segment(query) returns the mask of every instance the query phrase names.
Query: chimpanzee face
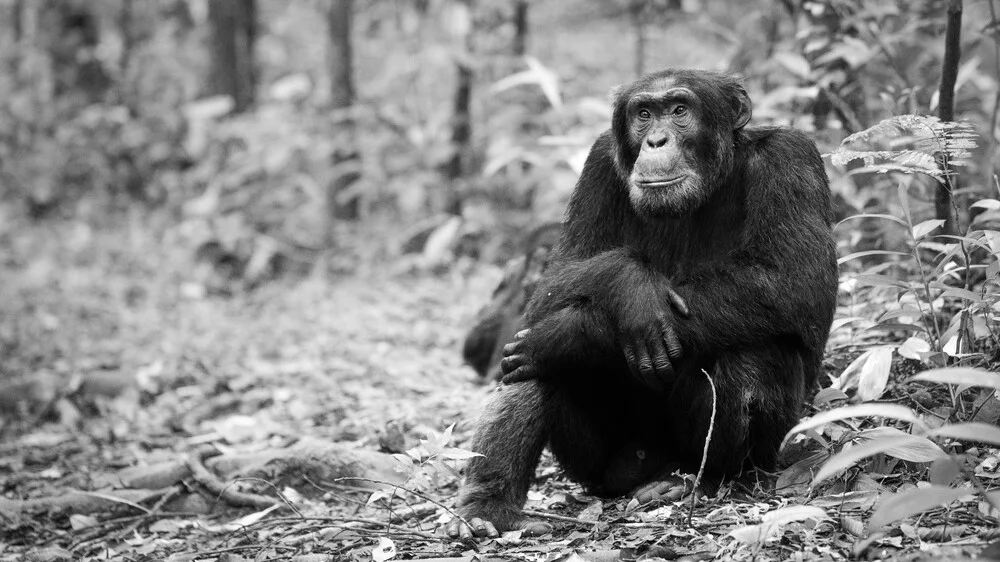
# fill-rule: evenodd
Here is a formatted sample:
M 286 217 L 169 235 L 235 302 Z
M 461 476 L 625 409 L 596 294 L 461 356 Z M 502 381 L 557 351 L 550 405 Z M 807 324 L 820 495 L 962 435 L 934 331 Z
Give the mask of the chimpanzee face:
M 732 165 L 734 131 L 743 127 L 749 119 L 750 101 L 736 80 L 715 73 L 691 71 L 676 74 L 667 71 L 648 76 L 617 97 L 613 125 L 618 150 L 616 156 L 617 167 L 628 187 L 629 199 L 638 214 L 650 216 L 679 216 L 691 213 L 703 204 L 725 179 Z

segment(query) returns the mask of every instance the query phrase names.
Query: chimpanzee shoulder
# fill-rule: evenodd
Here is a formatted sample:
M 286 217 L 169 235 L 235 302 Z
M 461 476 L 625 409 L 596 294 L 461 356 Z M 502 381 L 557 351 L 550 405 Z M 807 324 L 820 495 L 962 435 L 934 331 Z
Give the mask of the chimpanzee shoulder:
M 763 127 L 746 127 L 743 131 L 741 137 L 737 139 L 737 147 L 747 154 L 767 159 L 769 164 L 775 167 L 786 168 L 789 164 L 818 166 L 823 167 L 823 161 L 815 142 L 800 130 L 783 127 L 761 126 Z M 792 160 L 773 160 L 777 158 L 792 158 Z
M 763 187 L 802 194 L 807 193 L 827 199 L 829 198 L 829 188 L 824 164 L 818 149 L 813 141 L 804 133 L 794 129 L 779 127 L 748 127 L 743 132 L 742 138 L 737 143 L 737 165 L 744 176 L 744 180 L 752 181 Z

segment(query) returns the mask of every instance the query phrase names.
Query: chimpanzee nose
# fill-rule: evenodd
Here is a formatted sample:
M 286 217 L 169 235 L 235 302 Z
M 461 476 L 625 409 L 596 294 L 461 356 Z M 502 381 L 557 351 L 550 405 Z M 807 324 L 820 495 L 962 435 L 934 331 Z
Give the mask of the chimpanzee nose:
M 646 136 L 646 143 L 648 147 L 654 149 L 663 147 L 667 143 L 668 137 L 666 133 L 662 132 L 652 132 Z

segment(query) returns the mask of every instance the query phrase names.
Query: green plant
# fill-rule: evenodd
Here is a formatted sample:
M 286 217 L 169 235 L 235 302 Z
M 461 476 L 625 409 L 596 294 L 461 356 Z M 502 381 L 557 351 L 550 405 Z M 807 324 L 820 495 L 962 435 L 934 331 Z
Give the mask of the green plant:
M 888 259 L 848 276 L 853 293 L 869 288 L 899 304 L 872 321 L 854 315 L 838 319 L 834 328 L 860 323 L 866 328 L 917 333 L 900 344 L 884 343 L 865 352 L 813 400 L 819 409 L 849 399 L 848 392 L 854 390 L 859 404 L 840 405 L 805 420 L 789 432 L 786 442 L 801 432 L 822 445 L 829 453 L 812 456 L 789 469 L 789 473 L 812 471 L 810 485 L 814 487 L 862 462 L 874 463 L 879 473 L 900 460 L 927 466 L 927 480 L 913 489 L 884 495 L 869 522 L 869 531 L 968 495 L 980 495 L 994 510 L 1000 506 L 1000 492 L 989 492 L 961 452 L 962 445 L 971 442 L 1000 446 L 1000 427 L 962 419 L 961 393 L 971 387 L 1000 391 L 1000 374 L 967 367 L 938 368 L 922 372 L 908 381 L 947 384 L 953 407 L 947 416 L 918 415 L 913 409 L 897 404 L 869 402 L 880 398 L 888 385 L 893 353 L 931 365 L 985 363 L 985 353 L 973 353 L 977 337 L 994 347 L 997 341 L 994 329 L 1000 288 L 998 281 L 998 231 L 983 227 L 984 220 L 970 220 L 963 234 L 938 233 L 945 220 L 914 220 L 906 182 L 900 181 L 897 190 L 903 216 L 868 213 L 846 218 L 887 220 L 905 227 L 909 251 L 862 250 L 841 258 L 841 264 L 872 255 Z M 954 190 L 955 167 L 966 164 L 979 138 L 968 123 L 945 123 L 934 117 L 897 116 L 845 139 L 841 147 L 830 156 L 836 166 L 862 160 L 865 171 L 928 176 Z M 973 205 L 988 210 L 1000 209 L 1000 201 L 988 198 Z M 893 276 L 886 274 L 892 268 L 907 275 Z M 974 277 L 975 271 L 985 271 L 986 276 Z
M 818 414 L 800 423 L 787 434 L 785 442 L 800 433 L 810 434 L 821 443 L 827 443 L 818 432 L 821 428 L 830 435 L 836 435 L 840 450 L 819 465 L 811 480 L 813 487 L 867 459 L 886 456 L 915 463 L 929 463 L 926 481 L 909 490 L 884 495 L 869 521 L 868 530 L 873 532 L 888 524 L 941 505 L 948 504 L 965 496 L 978 495 L 1000 512 L 1000 491 L 989 491 L 959 450 L 962 443 L 982 443 L 1000 447 L 1000 426 L 977 422 L 931 424 L 911 409 L 897 404 L 865 403 L 838 407 Z M 910 382 L 927 382 L 951 385 L 960 389 L 979 387 L 1000 391 L 1000 374 L 977 369 L 963 368 L 944 368 L 926 371 L 911 378 Z M 884 425 L 862 430 L 855 418 L 882 419 Z
M 884 328 L 925 334 L 933 350 L 922 351 L 919 345 L 910 344 L 912 353 L 906 356 L 943 365 L 948 359 L 968 351 L 976 337 L 987 337 L 996 342 L 994 332 L 985 328 L 995 322 L 992 307 L 983 305 L 995 301 L 997 292 L 996 274 L 984 285 L 979 293 L 973 291 L 973 271 L 988 266 L 974 263 L 972 249 L 983 248 L 988 252 L 980 259 L 995 264 L 998 254 L 990 249 L 989 241 L 994 235 L 970 222 L 964 234 L 936 233 L 946 222 L 937 218 L 920 221 L 914 219 L 907 182 L 899 181 L 897 191 L 903 217 L 888 214 L 864 213 L 847 218 L 844 222 L 860 219 L 873 219 L 891 221 L 903 227 L 909 251 L 881 250 L 864 250 L 852 253 L 840 259 L 840 264 L 871 256 L 884 256 L 890 259 L 863 270 L 853 277 L 852 289 L 873 288 L 896 301 L 896 305 L 864 329 Z M 978 136 L 970 124 L 945 122 L 933 117 L 906 115 L 891 118 L 845 139 L 839 148 L 830 155 L 833 164 L 843 166 L 858 160 L 862 161 L 866 172 L 926 175 L 954 190 L 955 167 L 967 165 L 973 149 L 977 146 Z M 834 328 L 867 320 L 857 317 L 839 318 Z M 883 273 L 892 266 L 912 275 L 894 277 Z M 985 322 L 975 323 L 969 319 L 977 313 Z M 945 313 L 952 312 L 951 321 L 944 327 Z M 865 145 L 865 149 L 854 149 L 859 145 Z

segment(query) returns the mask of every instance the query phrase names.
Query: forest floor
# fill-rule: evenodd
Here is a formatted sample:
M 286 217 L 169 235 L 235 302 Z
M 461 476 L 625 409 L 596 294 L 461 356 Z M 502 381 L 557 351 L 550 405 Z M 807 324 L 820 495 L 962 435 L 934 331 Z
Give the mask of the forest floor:
M 765 477 L 758 487 L 726 486 L 713 498 L 701 498 L 692 515 L 686 502 L 630 510 L 627 498 L 602 501 L 589 497 L 561 475 L 547 454 L 530 493 L 528 508 L 554 525 L 554 533 L 533 539 L 512 532 L 499 539 L 465 544 L 435 534 L 455 501 L 460 463 L 476 418 L 490 392 L 460 360 L 461 339 L 501 275 L 498 267 L 470 263 L 433 272 L 386 266 L 332 279 L 274 283 L 235 297 L 207 297 L 185 277 L 165 244 L 124 243 L 120 236 L 65 223 L 0 232 L 0 560 L 377 560 L 497 555 L 529 560 L 586 559 L 629 559 L 655 545 L 662 558 L 786 560 L 850 559 L 863 538 L 862 523 L 874 500 L 862 490 L 828 490 L 822 495 L 772 493 Z M 972 504 L 968 510 L 928 512 L 918 525 L 903 526 L 868 543 L 862 558 L 964 559 L 994 537 L 982 534 L 991 525 Z M 735 541 L 730 532 L 752 533 L 764 514 L 778 507 L 807 503 L 827 509 L 829 520 L 791 524 L 768 540 Z

